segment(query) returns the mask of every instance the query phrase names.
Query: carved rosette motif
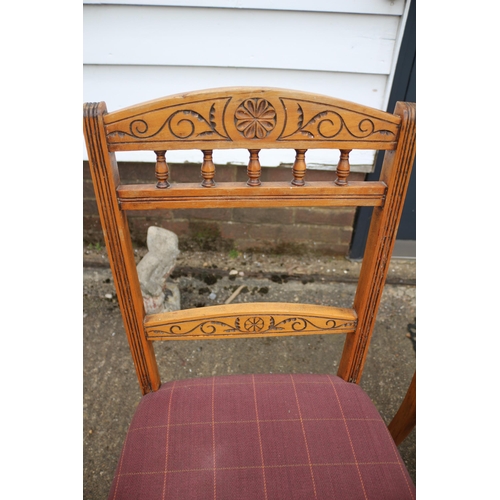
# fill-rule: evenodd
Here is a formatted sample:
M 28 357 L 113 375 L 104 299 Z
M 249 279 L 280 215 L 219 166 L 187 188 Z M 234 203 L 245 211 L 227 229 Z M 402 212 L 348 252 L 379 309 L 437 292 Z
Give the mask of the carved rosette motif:
M 156 337 L 197 336 L 221 336 L 231 334 L 240 334 L 244 335 L 253 334 L 268 334 L 279 333 L 288 334 L 313 333 L 324 333 L 336 331 L 352 330 L 357 322 L 343 319 L 325 318 L 287 317 L 271 315 L 262 315 L 260 316 L 239 316 L 231 318 L 224 318 L 224 321 L 217 320 L 191 321 L 158 325 L 149 329 L 148 335 L 152 338 Z
M 252 98 L 244 101 L 237 109 L 234 117 L 236 129 L 247 139 L 263 139 L 276 127 L 276 111 L 270 102 L 264 99 L 256 98 Z
M 264 322 L 262 318 L 258 317 L 251 317 L 245 321 L 244 328 L 246 331 L 255 332 L 261 332 L 264 327 Z

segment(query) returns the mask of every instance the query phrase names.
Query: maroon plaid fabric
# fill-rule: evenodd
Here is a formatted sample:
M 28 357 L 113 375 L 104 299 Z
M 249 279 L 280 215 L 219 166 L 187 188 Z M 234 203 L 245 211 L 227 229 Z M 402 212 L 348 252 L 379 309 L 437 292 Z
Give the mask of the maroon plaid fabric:
M 277 375 L 239 375 L 176 381 L 163 385 L 157 392 L 148 394 L 141 400 L 128 432 L 109 497 L 114 500 L 199 500 L 257 500 L 368 499 L 399 500 L 415 498 L 415 488 L 384 422 L 371 401 L 359 386 L 330 375 Z

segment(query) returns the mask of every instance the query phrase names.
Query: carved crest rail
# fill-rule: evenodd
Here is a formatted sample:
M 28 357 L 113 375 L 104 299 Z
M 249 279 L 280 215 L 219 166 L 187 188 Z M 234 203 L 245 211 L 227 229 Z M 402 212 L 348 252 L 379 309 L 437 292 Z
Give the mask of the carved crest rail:
M 323 148 L 394 149 L 396 145 L 400 122 L 399 118 L 370 108 L 329 97 L 278 89 L 236 88 L 222 89 L 176 95 L 104 115 L 108 148 L 113 151 L 139 149 L 203 149 L 266 148 L 266 143 L 273 144 L 272 148 Z

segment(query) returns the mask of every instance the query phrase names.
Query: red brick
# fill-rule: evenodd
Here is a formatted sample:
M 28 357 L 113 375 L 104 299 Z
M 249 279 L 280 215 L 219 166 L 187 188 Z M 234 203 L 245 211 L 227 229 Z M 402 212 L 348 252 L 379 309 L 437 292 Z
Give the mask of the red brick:
M 101 224 L 99 218 L 96 216 L 84 216 L 83 221 L 83 236 L 84 242 L 95 242 L 100 241 L 101 243 L 104 239 Z
M 366 175 L 365 173 L 353 172 L 355 173 L 351 173 L 348 178 L 349 181 L 364 181 L 366 177 Z
M 162 220 L 172 220 L 176 211 L 163 209 L 158 210 L 149 210 L 131 211 L 127 211 L 127 215 L 129 219 L 135 217 L 146 218 L 150 219 L 151 218 Z
M 278 224 L 252 224 L 250 226 L 249 235 L 252 239 L 257 240 L 265 240 L 273 242 L 276 242 L 282 238 L 283 234 L 288 231 L 291 226 L 284 227 Z
M 232 218 L 232 209 L 228 208 L 214 208 L 212 209 L 179 209 L 174 211 L 174 219 L 182 219 L 193 220 L 200 219 L 204 220 L 225 221 L 230 221 Z
M 280 226 L 280 240 L 287 243 L 306 243 L 310 241 L 310 226 L 304 225 L 291 225 L 287 226 Z
M 253 235 L 258 239 L 268 239 L 288 243 L 303 243 L 307 244 L 311 241 L 315 228 L 308 225 L 263 225 L 259 226 L 254 226 L 250 234 Z
M 87 216 L 99 216 L 97 206 L 95 199 L 84 199 L 83 202 L 83 213 Z
M 252 208 L 250 209 L 234 209 L 233 214 L 233 220 L 237 222 L 244 222 L 258 224 L 274 223 L 279 224 L 289 224 L 293 223 L 293 209 L 289 208 Z
M 235 240 L 240 239 L 247 239 L 249 236 L 250 229 L 255 226 L 251 224 L 240 223 L 236 222 L 226 222 L 219 225 L 222 238 L 227 239 L 231 239 Z
M 175 233 L 179 236 L 185 235 L 189 234 L 189 223 L 188 221 L 180 220 L 173 220 L 167 222 L 163 224 L 161 224 L 161 227 L 163 227 Z
M 90 180 L 91 178 L 89 163 L 88 161 L 83 161 L 83 179 L 86 180 Z
M 246 182 L 248 179 L 247 170 L 247 166 L 243 165 L 239 165 L 235 166 L 235 168 L 236 172 L 235 173 L 236 178 L 236 182 Z
M 262 174 L 261 176 L 262 182 L 266 182 L 291 181 L 293 178 L 292 167 L 264 167 L 262 170 Z
M 176 164 L 170 165 L 170 176 L 169 181 L 173 183 L 196 183 L 201 182 L 202 178 L 201 173 L 201 164 Z
M 118 162 L 118 168 L 121 182 L 125 184 L 146 183 L 156 183 L 155 170 L 155 164 L 146 162 Z
M 263 167 L 261 171 L 261 182 L 267 182 L 290 181 L 293 179 L 292 170 L 291 168 L 279 167 Z M 246 166 L 238 166 L 237 177 L 237 182 L 246 182 L 248 179 Z
M 296 223 L 301 224 L 323 225 L 344 226 L 353 225 L 356 209 L 354 208 L 328 208 L 308 207 L 310 208 L 297 207 L 295 210 L 295 214 L 294 219 Z
M 335 178 L 335 173 L 331 170 L 324 170 L 306 169 L 305 182 L 316 182 L 320 181 L 333 182 Z
M 169 165 L 170 169 L 170 177 L 169 181 L 173 184 L 177 182 L 200 183 L 203 179 L 201 172 L 201 162 L 199 165 L 190 163 Z M 214 178 L 215 182 L 234 182 L 236 179 L 236 167 L 233 165 L 215 165 L 215 176 Z
M 83 198 L 86 199 L 95 199 L 95 193 L 93 185 L 91 181 L 92 180 L 84 180 L 83 183 Z
M 146 245 L 147 233 L 148 227 L 155 224 L 145 220 L 145 218 L 139 217 L 130 217 L 128 220 L 131 237 L 133 242 L 143 245 Z
M 170 168 L 170 181 L 173 183 L 197 183 L 202 181 L 203 179 L 201 172 L 201 163 L 199 164 L 169 164 Z M 214 179 L 216 183 L 221 182 L 232 182 L 236 181 L 236 173 L 237 167 L 233 165 L 215 165 L 215 170 Z
M 214 179 L 216 183 L 219 182 L 236 182 L 236 175 L 237 167 L 232 165 L 215 165 L 215 175 Z
M 312 241 L 322 242 L 336 244 L 350 242 L 352 233 L 352 228 L 346 228 L 333 226 L 329 227 L 322 226 L 312 227 L 308 226 L 310 227 L 310 237 Z
M 334 166 L 334 170 L 317 170 L 309 169 L 307 170 L 305 180 L 313 182 L 319 181 L 334 182 L 337 177 Z M 357 172 L 359 173 L 350 173 L 348 180 L 351 181 L 360 181 L 364 180 L 366 174 Z

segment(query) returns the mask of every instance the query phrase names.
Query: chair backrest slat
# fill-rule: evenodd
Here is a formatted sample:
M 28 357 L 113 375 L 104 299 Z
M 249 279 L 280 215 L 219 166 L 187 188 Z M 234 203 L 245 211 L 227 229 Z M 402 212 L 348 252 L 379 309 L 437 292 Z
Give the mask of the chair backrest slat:
M 295 308 L 291 309 L 289 304 L 283 303 L 265 303 L 259 302 L 213 306 L 177 311 L 173 313 L 161 313 L 148 315 L 145 319 L 145 325 L 146 335 L 149 340 L 166 340 L 234 338 L 250 338 L 257 337 L 324 334 L 354 334 L 357 323 L 357 313 L 352 309 L 305 304 L 301 304 L 299 310 Z

